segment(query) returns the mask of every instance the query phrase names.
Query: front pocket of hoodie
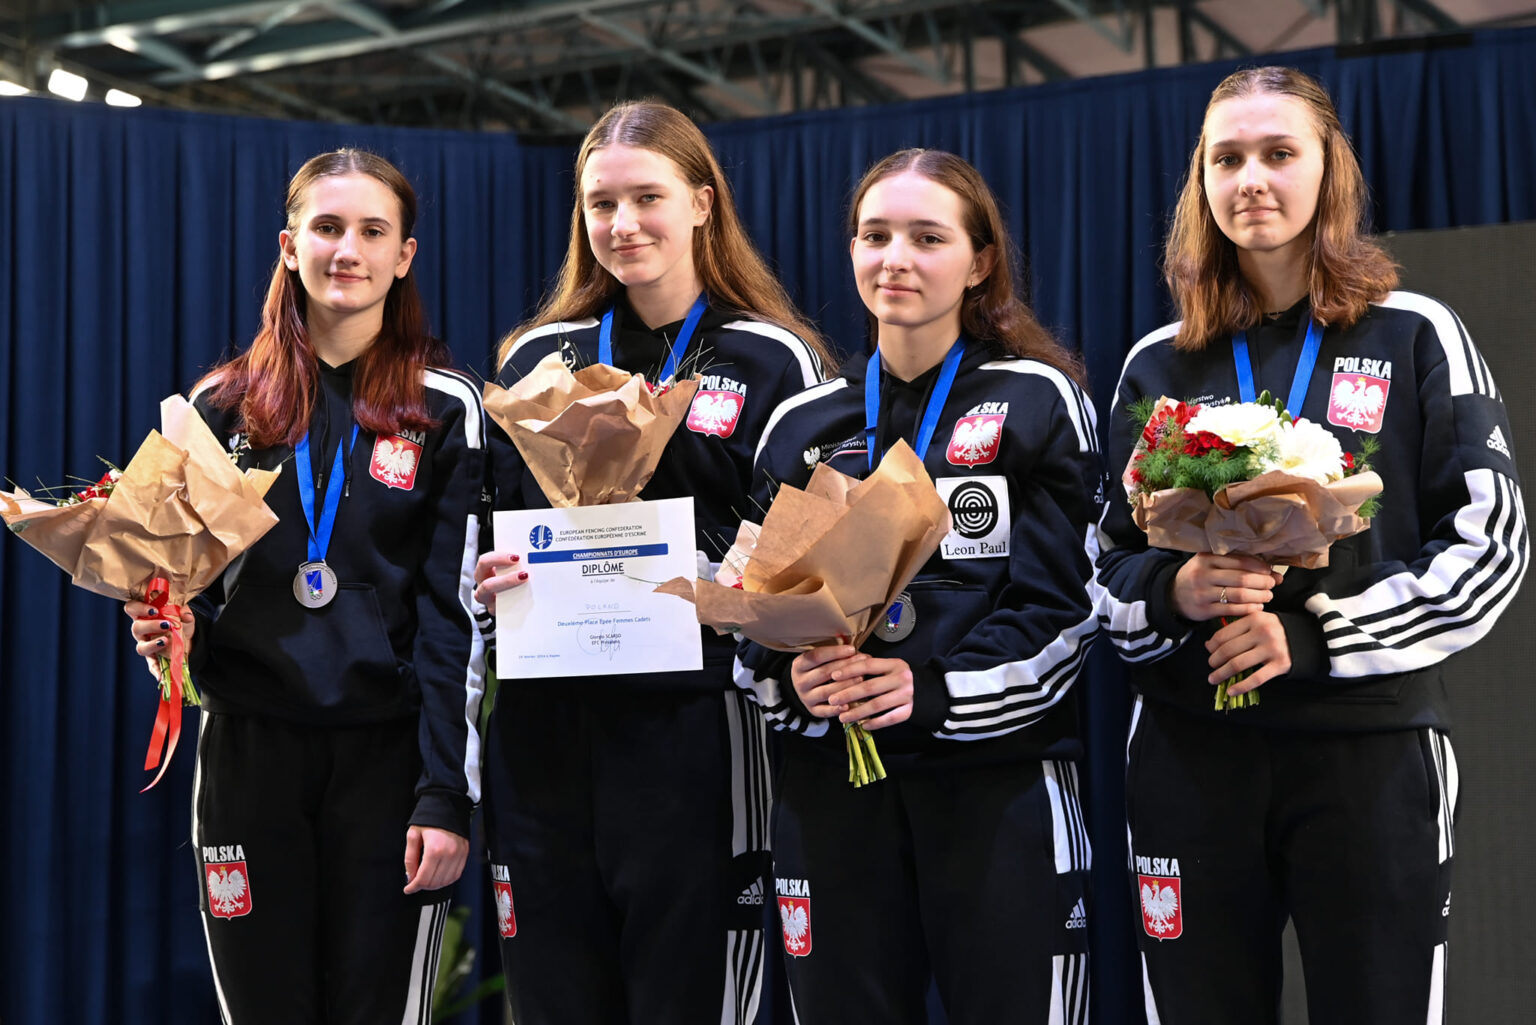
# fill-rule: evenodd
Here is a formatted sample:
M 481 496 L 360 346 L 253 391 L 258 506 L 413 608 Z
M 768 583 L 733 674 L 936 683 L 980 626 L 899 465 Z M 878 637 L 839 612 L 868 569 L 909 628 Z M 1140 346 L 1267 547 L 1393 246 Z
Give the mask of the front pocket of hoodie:
M 236 589 L 212 627 L 213 663 L 221 683 L 227 680 L 229 699 L 248 706 L 274 705 L 274 710 L 305 708 L 359 712 L 389 709 L 401 702 L 404 688 L 374 588 L 369 584 L 341 583 L 331 604 L 312 610 L 297 603 L 290 587 L 244 583 Z
M 877 629 L 863 647 L 864 652 L 876 657 L 898 657 L 917 665 L 936 655 L 945 654 L 955 647 L 976 624 L 992 611 L 993 604 L 986 588 L 977 584 L 960 584 L 946 581 L 918 580 L 910 583 L 906 589 L 914 605 L 910 614 L 915 614 L 910 635 L 893 642 L 883 639 L 884 627 Z

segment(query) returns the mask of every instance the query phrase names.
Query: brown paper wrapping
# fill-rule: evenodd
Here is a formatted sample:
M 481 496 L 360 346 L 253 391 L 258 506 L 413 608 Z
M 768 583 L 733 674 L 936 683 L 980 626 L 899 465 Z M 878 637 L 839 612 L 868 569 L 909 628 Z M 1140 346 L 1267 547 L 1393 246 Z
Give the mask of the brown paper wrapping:
M 110 495 L 63 507 L 31 498 L 25 491 L 0 492 L 0 516 L 12 531 L 71 575 L 74 585 L 121 600 L 142 599 L 148 581 L 158 575 L 170 580 L 170 603 L 181 604 L 205 589 L 234 558 L 260 538 L 277 520 L 262 499 L 279 472 L 254 469 L 242 472 L 235 466 L 201 418 L 181 396 L 172 396 L 161 404 L 162 430 L 151 432 L 127 466 Z
M 782 485 L 768 511 L 742 573 L 742 589 L 712 581 L 677 578 L 658 589 L 695 601 L 699 621 L 723 633 L 738 631 L 750 639 L 776 650 L 795 651 L 848 638 L 858 647 L 873 633 L 886 609 L 915 576 L 950 528 L 950 513 L 914 452 L 903 442 L 897 442 L 870 477 L 862 482 L 819 464 L 804 490 Z
M 557 353 L 551 353 L 509 389 L 488 382 L 483 395 L 486 412 L 508 433 L 552 506 L 563 507 L 620 503 L 635 499 L 654 473 L 667 441 L 686 415 L 699 384 L 696 379 L 678 381 L 661 395 L 651 394 L 642 376 L 597 363 L 572 373 Z
M 1213 500 L 1197 489 L 1171 489 L 1132 497 L 1135 524 L 1147 532 L 1149 545 L 1180 551 L 1251 555 L 1270 563 L 1311 569 L 1327 567 L 1330 544 L 1368 529 L 1370 521 L 1355 514 L 1360 505 L 1383 489 L 1380 477 L 1370 471 L 1327 484 L 1273 470 L 1247 482 L 1227 486 Z

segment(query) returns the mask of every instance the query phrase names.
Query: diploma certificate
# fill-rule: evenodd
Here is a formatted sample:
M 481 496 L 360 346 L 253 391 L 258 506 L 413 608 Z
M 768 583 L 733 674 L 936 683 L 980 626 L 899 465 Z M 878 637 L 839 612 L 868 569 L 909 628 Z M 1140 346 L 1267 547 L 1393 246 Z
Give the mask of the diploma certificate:
M 698 572 L 692 499 L 683 498 L 607 505 L 496 512 L 493 519 L 495 550 L 520 553 L 529 576 L 525 583 L 496 596 L 496 671 L 500 678 L 533 678 L 697 670 L 702 668 L 701 634 L 693 605 L 682 598 L 653 592 L 656 586 L 676 576 L 694 577 Z

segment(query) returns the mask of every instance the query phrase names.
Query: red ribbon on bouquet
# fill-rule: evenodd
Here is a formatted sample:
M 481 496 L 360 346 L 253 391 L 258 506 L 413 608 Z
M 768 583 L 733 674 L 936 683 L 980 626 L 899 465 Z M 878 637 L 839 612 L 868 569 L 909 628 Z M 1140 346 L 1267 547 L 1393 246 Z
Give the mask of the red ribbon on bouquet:
M 163 620 L 172 623 L 167 669 L 164 662 L 160 703 L 144 765 L 146 772 L 160 766 L 156 777 L 141 793 L 153 788 L 160 780 L 169 766 L 181 735 L 183 699 L 182 682 L 185 672 L 185 644 L 182 632 L 181 606 L 168 603 L 170 585 L 167 578 L 157 577 L 150 580 L 144 600 L 156 611 L 140 620 Z

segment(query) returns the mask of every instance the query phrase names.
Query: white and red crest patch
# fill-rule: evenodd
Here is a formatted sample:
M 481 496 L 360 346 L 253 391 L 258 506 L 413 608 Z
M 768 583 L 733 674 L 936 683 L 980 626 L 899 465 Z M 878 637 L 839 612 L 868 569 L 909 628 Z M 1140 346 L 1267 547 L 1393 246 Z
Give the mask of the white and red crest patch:
M 1381 429 L 1390 383 L 1388 379 L 1356 373 L 1333 373 L 1330 391 L 1327 419 L 1329 423 L 1352 430 L 1376 433 Z
M 982 414 L 963 417 L 957 420 L 946 453 L 947 460 L 953 465 L 971 467 L 992 462 L 998 454 L 1006 414 Z
M 407 439 L 397 436 L 379 438 L 374 446 L 370 469 L 370 476 L 389 487 L 408 490 L 413 488 L 422 450 L 421 446 Z
M 1159 940 L 1175 939 L 1182 934 L 1182 908 L 1180 880 L 1176 878 L 1162 877 L 1138 874 L 1139 896 L 1144 928 L 1148 935 Z
M 701 390 L 695 396 L 690 408 L 686 423 L 689 429 L 702 434 L 728 438 L 733 433 L 744 405 L 744 396 L 730 391 L 707 391 Z
M 502 938 L 511 938 L 516 936 L 517 926 L 511 888 L 509 882 L 499 881 L 493 881 L 494 894 L 497 913 L 499 933 Z
M 812 948 L 812 939 L 810 915 L 810 898 L 779 896 L 778 901 L 785 950 L 790 956 L 803 957 L 808 955 Z
M 249 914 L 253 908 L 248 866 L 245 861 L 205 863 L 207 896 L 210 913 L 216 918 L 233 918 Z

